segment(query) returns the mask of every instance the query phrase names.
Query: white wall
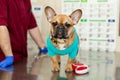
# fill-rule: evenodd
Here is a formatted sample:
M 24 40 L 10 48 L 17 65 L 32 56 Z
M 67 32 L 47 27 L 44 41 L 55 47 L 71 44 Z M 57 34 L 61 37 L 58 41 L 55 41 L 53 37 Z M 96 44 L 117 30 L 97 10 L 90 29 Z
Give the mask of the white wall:
M 49 27 L 50 29 L 49 24 L 45 16 L 44 11 L 45 6 L 50 6 L 54 8 L 57 13 L 61 13 L 62 9 L 61 11 L 62 7 L 62 5 L 61 0 L 31 0 L 32 2 L 33 7 L 34 5 L 38 5 L 42 6 L 42 12 L 43 14 L 41 18 L 41 26 L 39 26 L 40 28 L 41 33 L 44 40 L 45 40 L 47 36 L 49 33 Z M 32 41 L 30 37 L 28 39 L 28 44 L 29 42 L 28 46 L 28 50 L 32 53 L 37 53 L 38 51 L 37 47 L 33 41 Z M 117 37 L 116 50 L 116 52 L 120 52 L 120 38 L 119 34 L 118 36 L 119 32 L 116 33 Z M 118 10 L 120 9 L 120 6 L 118 6 L 119 9 Z M 117 31 L 119 31 L 119 26 L 118 29 Z M 120 1 L 118 0 L 118 4 Z M 119 14 L 120 11 L 118 11 L 118 13 Z

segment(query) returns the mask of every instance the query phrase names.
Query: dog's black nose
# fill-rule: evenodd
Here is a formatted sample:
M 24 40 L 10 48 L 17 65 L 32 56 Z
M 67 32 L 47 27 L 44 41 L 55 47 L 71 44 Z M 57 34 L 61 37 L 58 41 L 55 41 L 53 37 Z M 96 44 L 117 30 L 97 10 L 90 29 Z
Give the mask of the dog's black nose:
M 57 26 L 55 32 L 54 33 L 54 37 L 56 38 L 58 38 L 63 39 L 61 38 L 65 39 L 67 38 L 66 35 L 67 35 L 67 31 L 64 26 Z
M 58 28 L 57 26 L 57 33 L 61 35 L 64 33 L 64 27 L 63 26 L 59 26 Z

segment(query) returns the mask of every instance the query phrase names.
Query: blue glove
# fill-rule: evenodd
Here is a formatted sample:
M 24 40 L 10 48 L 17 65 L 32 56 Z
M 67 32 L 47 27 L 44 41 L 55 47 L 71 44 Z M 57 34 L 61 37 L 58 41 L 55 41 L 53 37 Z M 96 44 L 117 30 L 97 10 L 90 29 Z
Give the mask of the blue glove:
M 2 61 L 0 63 L 0 67 L 4 68 L 13 64 L 14 60 L 14 57 L 12 56 L 6 56 L 6 58 Z
M 48 51 L 49 50 L 45 47 L 46 48 L 41 48 L 39 51 L 40 55 L 42 52 L 42 54 L 46 54 Z

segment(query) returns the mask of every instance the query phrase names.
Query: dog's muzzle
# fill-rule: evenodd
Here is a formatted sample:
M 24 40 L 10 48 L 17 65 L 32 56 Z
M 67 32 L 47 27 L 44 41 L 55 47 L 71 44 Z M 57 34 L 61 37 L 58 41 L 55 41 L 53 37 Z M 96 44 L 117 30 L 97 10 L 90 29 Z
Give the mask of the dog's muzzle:
M 64 39 L 68 38 L 67 34 L 67 30 L 62 26 L 59 26 L 59 28 L 58 26 L 54 32 L 54 36 L 55 38 Z

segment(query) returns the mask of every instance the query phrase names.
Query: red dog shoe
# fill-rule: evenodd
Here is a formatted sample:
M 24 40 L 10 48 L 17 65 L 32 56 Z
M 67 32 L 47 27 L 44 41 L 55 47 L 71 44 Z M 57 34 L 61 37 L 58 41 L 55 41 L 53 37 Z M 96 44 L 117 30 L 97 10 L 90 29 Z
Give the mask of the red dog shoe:
M 72 65 L 73 71 L 77 74 L 85 74 L 89 72 L 89 67 L 86 65 L 82 64 L 78 63 L 80 64 L 74 64 Z
M 75 70 L 78 66 L 80 66 L 85 65 L 81 63 L 75 63 L 77 64 L 72 64 L 72 68 L 74 72 Z

